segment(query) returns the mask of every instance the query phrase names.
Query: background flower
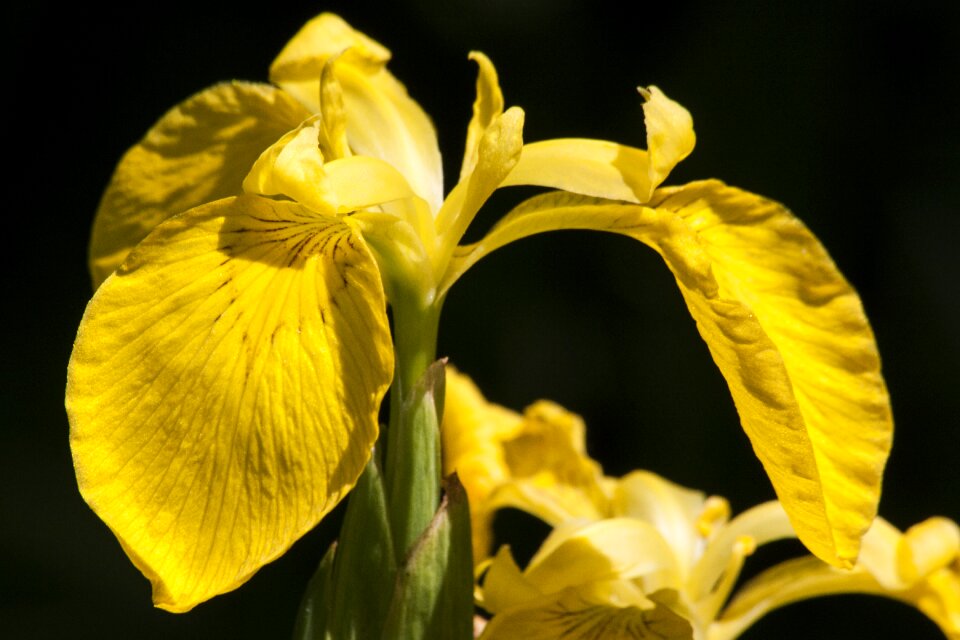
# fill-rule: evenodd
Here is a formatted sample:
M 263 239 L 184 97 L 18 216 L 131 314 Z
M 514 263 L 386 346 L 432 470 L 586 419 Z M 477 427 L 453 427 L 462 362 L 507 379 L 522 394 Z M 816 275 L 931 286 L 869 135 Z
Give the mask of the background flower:
M 0 545 L 0 636 L 45 638 L 79 629 L 93 637 L 284 637 L 304 584 L 337 527 L 333 518 L 240 591 L 183 618 L 148 609 L 149 587 L 75 492 L 62 401 L 64 369 L 80 316 L 90 293 L 84 255 L 92 214 L 117 158 L 168 107 L 219 78 L 266 79 L 266 64 L 300 24 L 320 10 L 337 11 L 359 29 L 389 44 L 395 56 L 391 68 L 436 121 L 449 177 L 457 176 L 476 73 L 466 51 L 481 49 L 497 64 L 510 102 L 526 108 L 529 140 L 577 134 L 641 145 L 643 134 L 637 84 L 655 83 L 695 114 L 699 148 L 670 178 L 674 184 L 710 174 L 786 203 L 817 234 L 860 293 L 875 329 L 896 414 L 896 442 L 885 480 L 881 511 L 901 529 L 936 512 L 958 519 L 960 397 L 956 392 L 960 267 L 954 245 L 960 234 L 958 95 L 949 79 L 960 75 L 960 10 L 932 0 L 773 8 L 767 2 L 696 2 L 650 7 L 644 20 L 633 20 L 614 4 L 569 0 L 467 3 L 453 11 L 441 0 L 335 1 L 222 8 L 175 1 L 150 13 L 78 4 L 59 12 L 35 2 L 14 10 L 4 24 L 9 92 L 4 140 L 15 169 L 7 184 L 7 238 L 0 455 Z M 735 511 L 773 496 L 740 431 L 730 398 L 658 257 L 626 239 L 600 234 L 555 234 L 499 251 L 462 280 L 446 304 L 440 350 L 475 378 L 489 396 L 516 408 L 536 397 L 554 398 L 587 418 L 588 449 L 614 475 L 639 467 L 656 468 L 679 482 L 731 497 Z M 828 614 L 838 619 L 832 637 L 939 636 L 918 612 L 868 599 L 845 598 L 791 607 L 764 620 L 744 637 L 810 637 Z M 512 202 L 508 193 L 484 212 L 492 224 Z M 55 62 L 38 58 L 41 47 Z

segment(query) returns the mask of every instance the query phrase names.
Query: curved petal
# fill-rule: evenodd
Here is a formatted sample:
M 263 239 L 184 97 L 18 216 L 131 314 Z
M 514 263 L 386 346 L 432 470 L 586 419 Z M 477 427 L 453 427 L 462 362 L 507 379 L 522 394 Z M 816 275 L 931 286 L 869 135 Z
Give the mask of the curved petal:
M 801 540 L 819 557 L 828 562 L 850 567 L 857 556 L 860 539 L 876 513 L 881 477 L 892 438 L 892 417 L 873 336 L 855 292 L 844 279 L 814 236 L 781 205 L 712 180 L 657 192 L 651 208 L 613 203 L 565 194 L 545 194 L 520 205 L 478 243 L 459 249 L 442 284 L 443 290 L 481 257 L 509 242 L 543 231 L 574 228 L 604 230 L 633 237 L 656 249 L 673 272 L 691 314 L 729 386 L 745 430 Z
M 81 494 L 118 537 L 133 562 L 153 583 L 156 606 L 182 612 L 215 595 L 236 588 L 316 524 L 354 486 L 377 436 L 378 407 L 392 376 L 392 350 L 382 290 L 375 264 L 359 236 L 342 220 L 320 217 L 299 205 L 243 195 L 199 207 L 159 225 L 95 294 L 81 323 L 68 371 L 67 408 L 71 426 L 71 445 Z
M 90 248 L 90 267 L 95 288 L 121 264 L 129 251 L 163 220 L 199 205 L 228 196 L 240 194 L 242 181 L 262 151 L 311 114 L 282 90 L 263 84 L 234 82 L 216 85 L 197 94 L 172 109 L 155 124 L 141 141 L 127 152 L 118 165 L 100 203 L 93 226 Z
M 321 214 L 351 213 L 355 210 L 396 200 L 414 197 L 414 193 L 402 175 L 393 167 L 382 160 L 367 156 L 353 156 L 330 160 L 323 158 L 318 142 L 320 118 L 311 118 L 299 127 L 287 133 L 262 153 L 244 180 L 243 189 L 248 193 L 264 195 L 284 195 Z
M 780 607 L 809 598 L 848 593 L 865 593 L 893 598 L 914 606 L 936 623 L 949 639 L 960 638 L 960 567 L 956 563 L 957 555 L 956 525 L 944 518 L 933 518 L 902 534 L 879 517 L 863 540 L 863 555 L 853 570 L 845 571 L 831 567 L 812 557 L 800 558 L 784 562 L 760 574 L 743 587 L 711 628 L 708 636 L 709 640 L 725 640 L 736 637 L 762 616 Z M 916 535 L 928 538 L 926 543 L 941 560 L 935 565 L 931 565 L 912 582 L 902 581 L 897 574 L 898 556 L 903 544 L 917 544 L 918 540 L 909 540 Z M 945 548 L 950 552 L 946 557 L 941 553 Z M 929 540 L 931 532 L 934 540 Z
M 271 66 L 269 79 L 295 96 L 314 113 L 320 110 L 320 77 L 329 58 L 340 55 L 332 69 L 342 89 L 346 116 L 347 137 L 354 153 L 376 157 L 390 163 L 402 173 L 418 195 L 429 203 L 433 212 L 438 211 L 443 198 L 443 183 L 441 159 L 433 125 L 418 104 L 408 96 L 405 88 L 385 68 L 391 54 L 386 48 L 351 27 L 335 14 L 324 13 L 307 22 L 281 52 Z
M 528 185 L 551 187 L 579 194 L 637 203 L 645 203 L 674 167 L 693 150 L 695 139 L 691 115 L 682 106 L 666 97 L 658 88 L 652 86 L 648 89 L 639 89 L 645 100 L 643 107 L 647 136 L 648 152 L 612 142 L 586 139 L 554 139 L 525 145 L 519 162 L 503 182 L 503 186 Z

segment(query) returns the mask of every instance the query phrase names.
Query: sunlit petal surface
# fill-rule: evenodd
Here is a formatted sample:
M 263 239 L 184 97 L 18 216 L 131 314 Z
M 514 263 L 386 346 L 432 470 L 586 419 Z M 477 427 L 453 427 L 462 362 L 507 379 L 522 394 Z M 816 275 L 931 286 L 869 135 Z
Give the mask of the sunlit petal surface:
M 245 195 L 205 205 L 161 224 L 102 286 L 86 310 L 69 367 L 67 401 L 73 454 L 82 495 L 118 537 L 133 561 L 153 583 L 155 604 L 170 611 L 183 611 L 212 596 L 237 587 L 319 521 L 356 482 L 377 436 L 377 412 L 392 374 L 392 350 L 379 275 L 364 243 L 349 225 L 290 203 Z

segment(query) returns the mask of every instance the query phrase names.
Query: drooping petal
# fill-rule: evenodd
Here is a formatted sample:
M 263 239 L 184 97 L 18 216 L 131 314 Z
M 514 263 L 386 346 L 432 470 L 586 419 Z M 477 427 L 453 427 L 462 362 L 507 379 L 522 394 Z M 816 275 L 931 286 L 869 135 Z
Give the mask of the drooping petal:
M 892 427 L 888 397 L 880 371 L 875 342 L 856 293 L 844 279 L 814 236 L 781 205 L 712 180 L 658 192 L 650 208 L 561 194 L 545 194 L 520 205 L 478 243 L 459 249 L 441 286 L 443 290 L 476 261 L 498 247 L 528 235 L 556 229 L 595 229 L 631 236 L 654 248 L 668 264 L 701 334 L 728 383 L 745 430 L 801 540 L 824 561 L 849 567 L 857 556 L 859 541 L 876 513 L 882 470 L 889 452 Z
M 227 196 L 240 194 L 243 179 L 261 152 L 310 115 L 305 108 L 283 92 L 270 85 L 235 82 L 218 85 L 200 92 L 172 109 L 159 120 L 139 143 L 128 151 L 120 162 L 102 198 L 94 223 L 90 247 L 90 266 L 95 288 L 121 264 L 129 251 L 163 220 L 194 207 Z
M 659 191 L 651 204 L 672 211 L 696 233 L 708 257 L 722 296 L 738 300 L 755 315 L 763 331 L 775 345 L 789 379 L 791 394 L 813 446 L 817 472 L 830 527 L 829 538 L 814 544 L 814 539 L 828 533 L 809 528 L 796 511 L 807 498 L 794 487 L 778 487 L 778 492 L 798 534 L 817 556 L 827 561 L 853 562 L 857 556 L 859 541 L 875 517 L 883 469 L 890 450 L 893 430 L 889 399 L 883 379 L 875 340 L 856 292 L 842 276 L 816 237 L 783 206 L 742 191 L 707 182 Z
M 579 194 L 637 203 L 645 203 L 674 167 L 693 150 L 695 139 L 691 115 L 682 106 L 666 97 L 658 88 L 652 86 L 648 89 L 639 89 L 645 100 L 643 108 L 647 134 L 647 151 L 611 142 L 586 139 L 554 139 L 525 145 L 519 162 L 503 182 L 503 186 L 530 185 L 555 188 Z
M 372 156 L 388 162 L 402 173 L 418 195 L 429 203 L 433 212 L 438 211 L 443 198 L 442 166 L 435 131 L 429 119 L 417 103 L 409 97 L 404 87 L 385 68 L 391 54 L 387 49 L 351 27 L 336 15 L 325 13 L 307 22 L 281 52 L 271 66 L 270 80 L 295 96 L 314 113 L 320 111 L 320 79 L 327 61 L 334 56 L 340 56 L 333 67 L 334 74 L 342 89 L 346 118 L 346 130 L 351 149 L 355 154 Z
M 159 225 L 97 291 L 81 323 L 68 371 L 67 408 L 71 426 L 71 445 L 80 488 L 86 500 L 115 533 L 133 562 L 152 581 L 156 606 L 182 612 L 215 595 L 236 588 L 318 522 L 354 485 L 376 440 L 378 407 L 392 376 L 392 351 L 382 289 L 375 265 L 360 236 L 340 219 L 319 216 L 297 204 L 243 195 L 199 207 Z
M 537 402 L 521 415 L 487 401 L 469 378 L 448 367 L 446 400 L 442 431 L 444 474 L 457 472 L 467 491 L 470 500 L 475 560 L 481 561 L 490 551 L 492 515 L 496 509 L 509 506 L 525 510 L 551 524 L 574 518 L 598 519 L 606 514 L 606 498 L 599 466 L 586 455 L 584 427 L 580 418 L 549 402 Z

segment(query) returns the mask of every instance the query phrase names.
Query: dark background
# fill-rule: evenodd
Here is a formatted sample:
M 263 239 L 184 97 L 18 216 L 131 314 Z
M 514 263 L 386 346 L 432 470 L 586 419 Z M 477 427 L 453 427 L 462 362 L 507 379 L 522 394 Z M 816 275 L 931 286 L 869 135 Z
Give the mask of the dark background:
M 4 181 L 3 374 L 0 395 L 0 638 L 288 638 L 300 591 L 336 529 L 334 516 L 240 589 L 179 616 L 151 609 L 149 587 L 75 490 L 62 399 L 66 364 L 77 324 L 91 292 L 85 265 L 86 243 L 94 209 L 115 162 L 165 110 L 194 92 L 225 78 L 265 80 L 270 60 L 302 23 L 323 9 L 332 10 L 394 51 L 391 69 L 435 120 L 449 177 L 457 173 L 476 74 L 466 52 L 483 49 L 498 66 L 507 103 L 527 110 L 526 140 L 571 136 L 604 138 L 645 146 L 637 84 L 656 84 L 692 111 L 698 136 L 697 150 L 672 174 L 668 184 L 713 176 L 784 202 L 811 227 L 861 294 L 877 335 L 898 424 L 880 511 L 902 529 L 935 513 L 960 520 L 960 422 L 958 300 L 960 218 L 958 98 L 960 19 L 955 2 L 795 3 L 788 9 L 766 2 L 621 3 L 640 7 L 638 18 L 613 3 L 564 0 L 406 1 L 393 2 L 149 3 L 150 8 L 111 9 L 78 3 L 61 10 L 42 2 L 5 8 L 3 118 Z M 647 467 L 686 485 L 729 497 L 736 511 L 771 498 L 773 493 L 741 430 L 727 392 L 660 258 L 634 241 L 602 234 L 561 233 L 512 244 L 477 266 L 452 290 L 443 319 L 439 351 L 474 376 L 490 398 L 517 409 L 545 396 L 583 415 L 589 426 L 589 449 L 611 475 Z M 878 599 L 847 597 L 800 604 L 769 616 L 745 638 L 939 637 L 935 628 L 911 608 Z M 496 197 L 478 221 L 488 226 L 525 192 Z M 536 528 L 526 519 L 507 516 L 498 529 Z M 780 556 L 776 548 L 747 563 L 750 568 Z

